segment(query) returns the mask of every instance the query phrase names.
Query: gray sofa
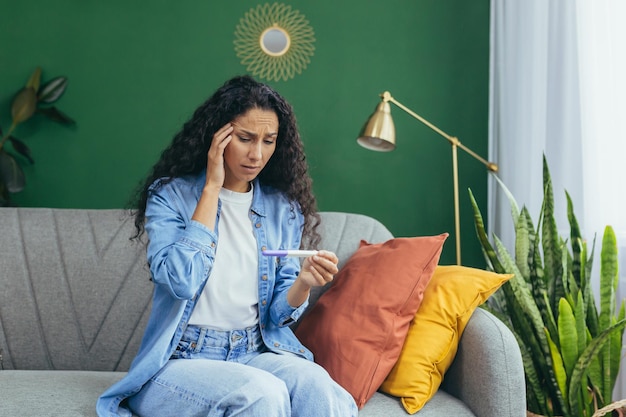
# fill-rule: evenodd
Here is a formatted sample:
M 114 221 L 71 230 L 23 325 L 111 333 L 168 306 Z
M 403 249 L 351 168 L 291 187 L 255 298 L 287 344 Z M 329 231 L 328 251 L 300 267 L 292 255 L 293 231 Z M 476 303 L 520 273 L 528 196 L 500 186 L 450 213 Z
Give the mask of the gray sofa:
M 144 248 L 128 240 L 134 226 L 123 210 L 20 208 L 0 208 L 0 416 L 95 416 L 95 403 L 98 396 L 127 370 L 138 347 L 149 312 L 152 287 L 146 266 Z M 486 311 L 478 308 L 472 317 L 462 337 L 458 354 L 439 391 L 416 416 L 524 417 L 525 413 L 525 382 L 519 349 L 508 328 Z M 357 214 L 322 212 L 323 247 L 336 252 L 342 265 L 358 246 L 360 239 L 379 243 L 393 237 L 384 226 L 372 218 Z M 384 417 L 407 416 L 399 400 L 377 392 L 358 415 L 365 417 Z M 319 291 L 312 295 L 313 303 L 319 296 Z

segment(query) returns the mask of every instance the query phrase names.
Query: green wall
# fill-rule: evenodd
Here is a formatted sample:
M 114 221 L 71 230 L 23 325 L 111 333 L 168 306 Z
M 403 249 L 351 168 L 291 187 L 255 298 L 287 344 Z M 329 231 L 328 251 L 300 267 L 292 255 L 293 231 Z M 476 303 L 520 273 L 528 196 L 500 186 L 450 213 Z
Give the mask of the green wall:
M 483 156 L 487 155 L 489 0 L 395 0 L 377 1 L 295 0 L 285 2 L 306 16 L 315 32 L 315 52 L 305 72 L 287 81 L 271 82 L 295 107 L 309 159 L 320 210 L 358 212 L 378 218 L 397 236 L 415 236 L 451 232 L 440 263 L 454 263 L 453 206 L 450 145 L 440 137 L 396 107 L 392 107 L 399 146 L 393 153 L 375 153 L 357 146 L 355 139 L 361 127 L 378 102 L 380 93 L 388 89 L 394 97 Z M 0 0 L 0 125 L 6 130 L 10 122 L 10 100 L 38 64 L 43 68 L 44 81 L 60 74 L 69 77 L 69 87 L 57 106 L 77 121 L 77 126 L 69 128 L 38 118 L 18 128 L 14 135 L 30 145 L 36 164 L 26 167 L 27 189 L 13 196 L 16 205 L 91 208 L 124 208 L 132 191 L 191 112 L 228 78 L 246 71 L 233 50 L 234 30 L 241 16 L 264 1 L 119 1 L 96 2 L 79 0 L 33 1 Z M 481 207 L 486 209 L 487 175 L 483 166 L 461 151 L 459 155 L 463 264 L 482 267 L 482 256 L 475 236 L 467 191 L 471 187 Z

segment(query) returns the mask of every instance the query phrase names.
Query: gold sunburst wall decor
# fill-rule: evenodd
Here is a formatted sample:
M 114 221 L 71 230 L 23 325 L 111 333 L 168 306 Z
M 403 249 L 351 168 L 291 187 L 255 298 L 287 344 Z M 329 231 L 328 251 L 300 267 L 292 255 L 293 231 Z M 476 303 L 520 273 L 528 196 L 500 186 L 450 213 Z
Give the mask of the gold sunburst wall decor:
M 254 75 L 269 80 L 282 80 L 286 81 L 301 73 L 309 64 L 315 49 L 314 45 L 315 41 L 314 32 L 304 15 L 290 6 L 280 3 L 267 3 L 251 9 L 240 20 L 236 27 L 234 44 L 236 53 L 247 70 Z

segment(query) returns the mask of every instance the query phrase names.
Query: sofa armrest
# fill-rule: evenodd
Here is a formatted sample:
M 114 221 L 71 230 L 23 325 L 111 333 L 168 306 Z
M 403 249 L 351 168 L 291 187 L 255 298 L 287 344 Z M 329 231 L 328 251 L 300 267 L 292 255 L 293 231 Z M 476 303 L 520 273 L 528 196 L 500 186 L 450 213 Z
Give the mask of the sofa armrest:
M 478 416 L 485 417 L 526 417 L 525 379 L 520 349 L 510 329 L 495 316 L 480 307 L 473 314 L 461 338 L 457 354 L 443 381 L 442 388 L 462 401 Z

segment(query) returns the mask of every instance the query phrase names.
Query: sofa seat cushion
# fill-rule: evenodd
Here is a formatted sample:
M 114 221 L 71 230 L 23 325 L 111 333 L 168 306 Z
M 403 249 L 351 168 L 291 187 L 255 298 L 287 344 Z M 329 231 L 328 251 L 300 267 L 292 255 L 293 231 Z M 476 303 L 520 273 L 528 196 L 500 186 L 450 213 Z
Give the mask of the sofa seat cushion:
M 417 417 L 441 417 L 445 416 L 464 417 L 476 417 L 474 413 L 461 401 L 443 390 L 439 390 L 423 408 L 413 415 Z M 377 391 L 359 412 L 359 417 L 406 417 L 409 415 L 405 410 L 397 398 Z
M 2 370 L 0 374 L 0 392 L 2 398 L 11 399 L 11 401 L 0 401 L 0 416 L 28 416 L 37 417 L 44 416 L 85 417 L 96 416 L 95 405 L 98 397 L 110 386 L 122 378 L 126 373 L 119 372 L 43 370 Z M 61 409 L 63 414 L 58 414 Z
M 28 416 L 32 417 L 61 416 L 54 410 L 63 410 L 62 417 L 96 417 L 95 406 L 97 398 L 110 386 L 122 378 L 126 374 L 122 372 L 77 371 L 48 371 L 0 370 L 0 390 L 3 398 L 10 398 L 12 401 L 0 401 L 0 416 Z M 436 395 L 414 416 L 429 417 L 453 416 L 458 417 L 476 417 L 460 400 L 440 389 Z M 359 413 L 359 417 L 404 417 L 408 415 L 397 398 L 378 392 L 373 396 Z

